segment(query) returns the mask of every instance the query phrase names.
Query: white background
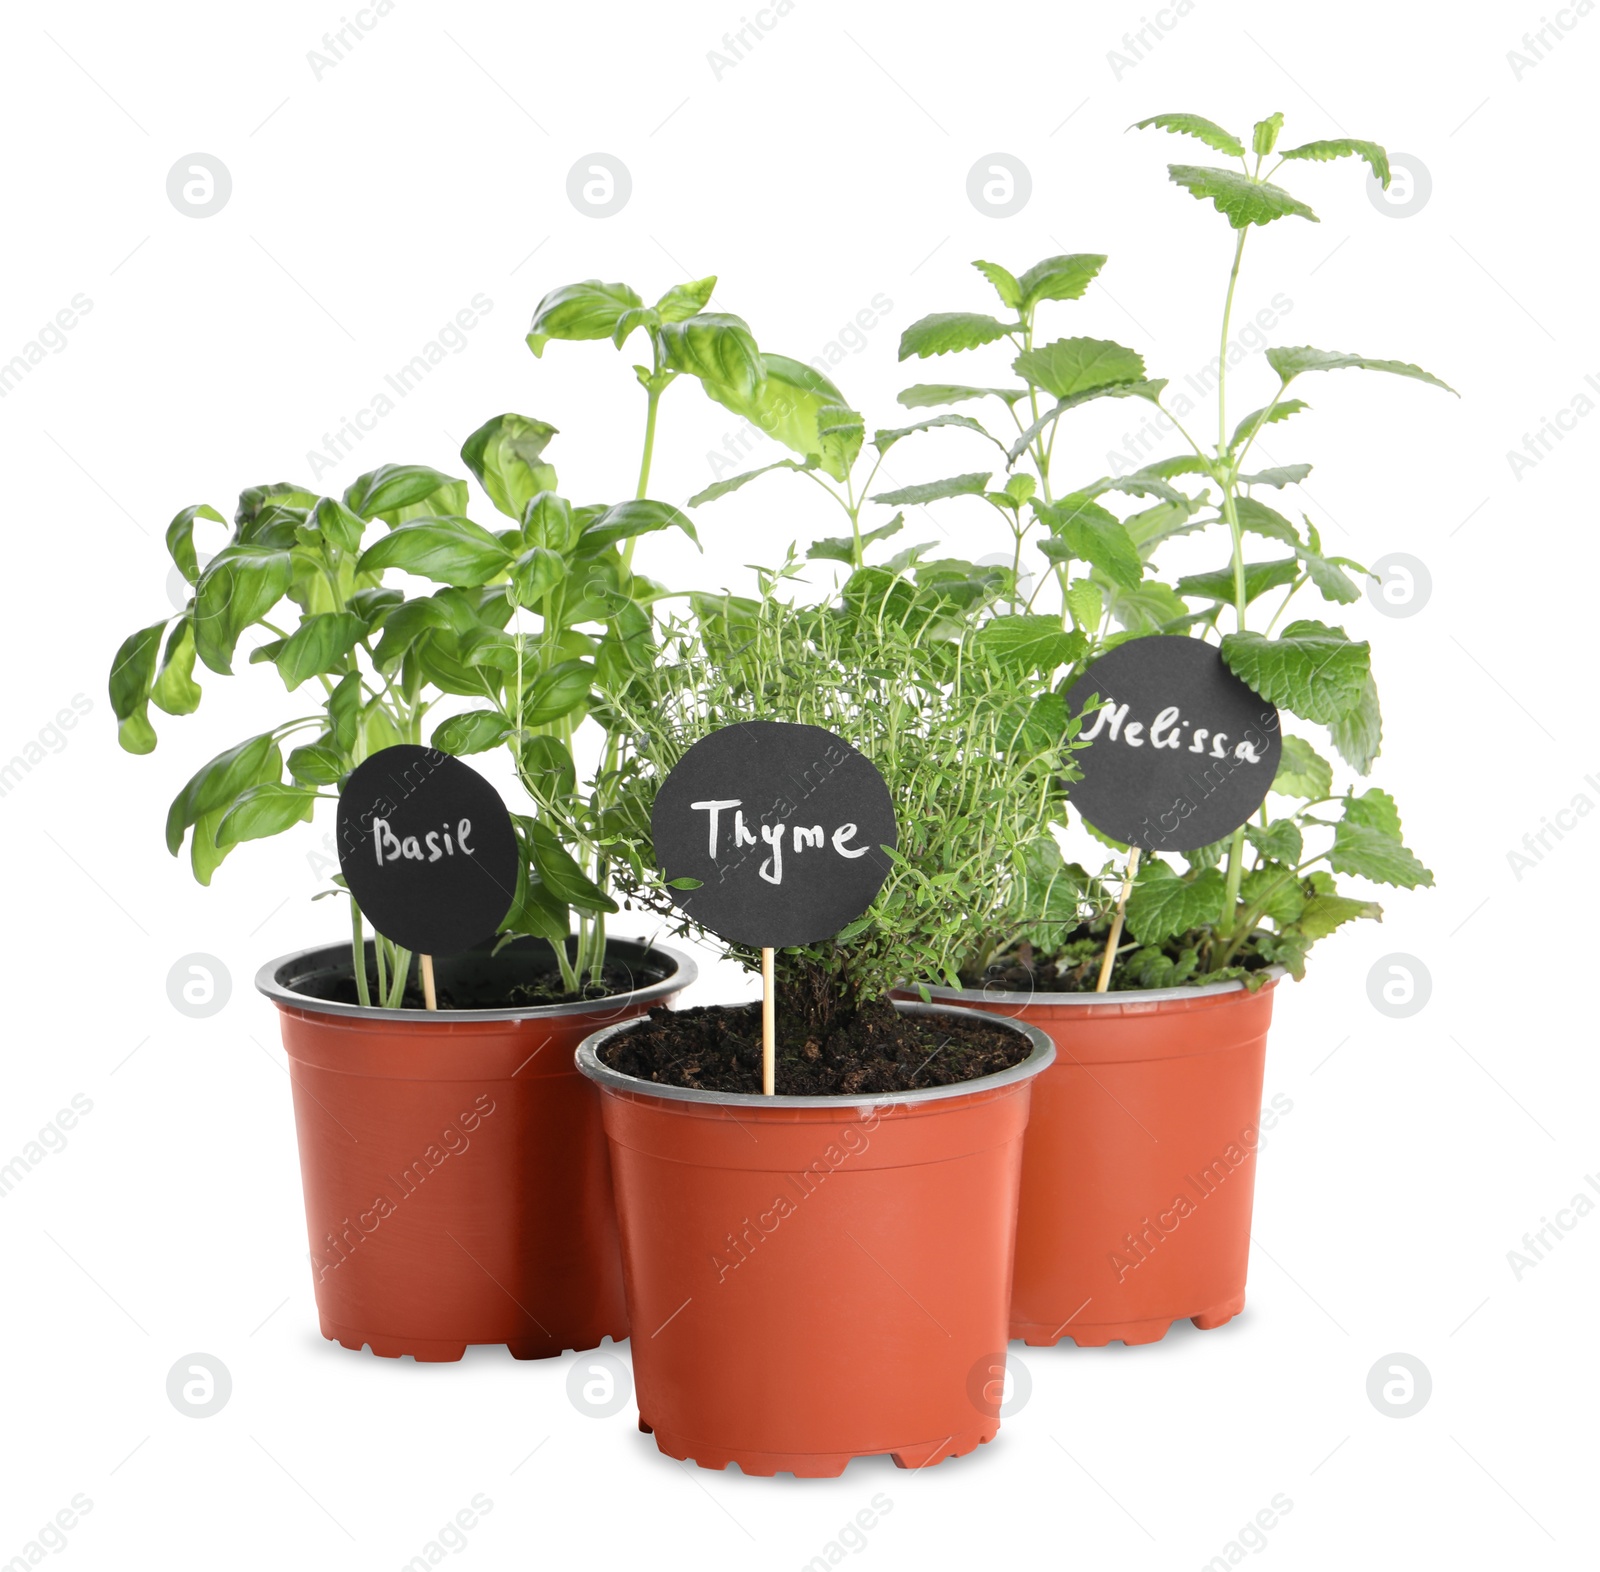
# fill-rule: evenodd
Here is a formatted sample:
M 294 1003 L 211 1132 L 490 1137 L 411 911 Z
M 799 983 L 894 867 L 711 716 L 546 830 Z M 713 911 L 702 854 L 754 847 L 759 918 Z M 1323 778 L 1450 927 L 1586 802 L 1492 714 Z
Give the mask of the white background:
M 4 830 L 6 1022 L 0 1162 L 21 1151 L 76 1093 L 94 1109 L 2 1199 L 0 1562 L 81 1491 L 94 1504 L 54 1554 L 77 1565 L 400 1567 L 478 1492 L 494 1503 L 457 1554 L 474 1564 L 801 1568 L 878 1492 L 893 1501 L 856 1556 L 883 1568 L 1002 1563 L 1200 1567 L 1280 1492 L 1294 1506 L 1246 1558 L 1284 1565 L 1578 1566 L 1593 1556 L 1594 1293 L 1600 1221 L 1585 1217 L 1519 1280 L 1506 1255 L 1600 1171 L 1591 1008 L 1593 817 L 1516 878 L 1506 855 L 1579 794 L 1600 803 L 1592 730 L 1593 422 L 1517 478 L 1505 455 L 1599 374 L 1586 149 L 1600 19 L 1563 10 L 1537 64 L 1508 61 L 1537 6 L 1192 6 L 1133 60 L 1140 7 L 795 4 L 733 67 L 712 65 L 738 5 L 558 7 L 401 0 L 331 69 L 309 63 L 340 8 L 297 0 L 268 7 L 12 5 L 5 20 L 3 361 L 81 292 L 93 307 L 0 403 L 6 563 L 3 757 L 22 751 L 80 693 L 93 708 L 0 802 Z M 710 271 L 765 347 L 812 359 L 881 293 L 892 306 L 833 373 L 872 426 L 900 424 L 893 393 L 912 379 L 997 379 L 1004 366 L 896 365 L 898 333 L 927 310 L 993 308 L 974 256 L 1021 268 L 1053 251 L 1108 251 L 1103 281 L 1044 330 L 1122 338 L 1175 380 L 1211 357 L 1231 232 L 1164 178 L 1166 161 L 1213 161 L 1199 145 L 1124 129 L 1151 112 L 1193 109 L 1237 129 L 1280 107 L 1286 143 L 1342 134 L 1377 138 L 1432 178 L 1429 201 L 1400 218 L 1372 202 L 1360 164 L 1301 166 L 1290 185 L 1321 214 L 1252 234 L 1239 321 L 1282 290 L 1293 307 L 1273 339 L 1419 361 L 1463 394 L 1350 372 L 1307 381 L 1314 413 L 1272 433 L 1271 458 L 1316 462 L 1302 509 L 1351 557 L 1410 553 L 1431 571 L 1432 599 L 1404 621 L 1355 605 L 1343 622 L 1374 643 L 1388 733 L 1378 770 L 1438 888 L 1385 894 L 1387 917 L 1324 942 L 1305 983 L 1280 989 L 1266 1087 L 1293 1100 L 1262 1156 L 1248 1310 L 1227 1328 L 1139 1348 L 1023 1350 L 1033 1395 L 981 1453 L 911 1476 L 873 1459 L 819 1484 L 702 1473 L 660 1457 L 633 1417 L 587 1418 L 565 1396 L 570 1359 L 521 1365 L 496 1348 L 440 1368 L 346 1353 L 316 1333 L 287 1080 L 272 1009 L 249 985 L 262 960 L 342 931 L 336 904 L 309 905 L 324 825 L 238 851 L 204 892 L 161 845 L 166 802 L 202 760 L 289 710 L 272 670 L 204 680 L 207 700 L 144 760 L 118 751 L 104 680 L 116 644 L 167 609 L 162 529 L 179 507 L 309 472 L 309 453 L 480 292 L 493 306 L 437 370 L 318 484 L 331 491 L 385 460 L 427 461 L 459 474 L 459 441 L 505 408 L 553 420 L 563 488 L 579 502 L 632 494 L 642 396 L 609 344 L 524 348 L 527 319 L 545 289 L 588 276 L 625 279 L 646 296 Z M 700 513 L 705 552 L 657 537 L 640 548 L 644 570 L 680 585 L 749 587 L 744 567 L 838 527 L 810 488 L 780 475 Z M 737 423 L 687 382 L 666 397 L 653 494 L 681 503 Z M 586 217 L 566 197 L 568 169 L 597 150 L 627 165 L 633 195 L 613 218 Z M 1414 1418 L 1390 1418 L 1367 1399 L 1368 1369 L 1394 1351 L 1428 1366 L 1433 1396 Z M 967 199 L 968 170 L 998 150 L 1028 166 L 1033 194 L 1015 217 L 989 218 Z M 217 958 L 232 978 L 227 1008 L 196 1021 L 168 1003 L 168 970 L 192 952 Z M 174 1410 L 166 1372 L 195 1350 L 232 1371 L 229 1405 L 204 1421 Z M 168 170 L 195 151 L 226 164 L 233 194 L 214 217 L 187 217 L 166 196 Z M 1088 480 L 1130 429 L 1126 404 L 1076 415 L 1057 468 Z M 1411 956 L 1432 976 L 1426 1008 L 1392 1020 L 1369 1002 L 1368 974 Z M 999 548 L 981 508 L 957 501 L 912 525 L 973 555 Z M 962 432 L 893 455 L 896 483 L 978 467 Z M 1257 357 L 1238 374 L 1237 412 L 1265 401 L 1273 380 Z M 745 979 L 708 968 L 696 998 L 729 998 Z

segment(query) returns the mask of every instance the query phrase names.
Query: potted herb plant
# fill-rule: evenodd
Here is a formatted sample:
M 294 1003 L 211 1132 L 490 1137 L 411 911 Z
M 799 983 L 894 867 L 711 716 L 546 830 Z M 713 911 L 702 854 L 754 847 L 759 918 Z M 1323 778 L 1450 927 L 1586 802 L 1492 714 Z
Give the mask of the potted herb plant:
M 759 1005 L 663 1012 L 598 1033 L 579 1049 L 579 1067 L 601 1087 L 622 1235 L 641 1423 L 669 1456 L 758 1474 L 837 1475 L 852 1456 L 883 1452 L 914 1468 L 971 1450 L 999 1428 L 994 1368 L 1006 1344 L 1014 1207 L 1031 1083 L 1053 1052 L 1043 1033 L 959 1009 L 889 1001 L 903 975 L 954 975 L 974 914 L 998 912 L 1007 874 L 1057 786 L 1058 737 L 1037 720 L 960 613 L 978 591 L 972 578 L 918 586 L 904 575 L 858 570 L 837 602 L 809 610 L 779 597 L 794 562 L 763 575 L 757 598 L 702 597 L 694 619 L 669 633 L 659 660 L 606 698 L 637 739 L 627 788 L 633 852 L 621 881 L 632 899 L 664 912 L 687 880 L 664 885 L 651 836 L 651 805 L 691 748 L 751 722 L 821 728 L 816 767 L 782 764 L 778 791 L 750 790 L 736 769 L 691 807 L 712 818 L 709 851 L 736 898 L 804 905 L 813 885 L 788 893 L 797 861 L 873 852 L 828 816 L 828 773 L 859 751 L 875 768 L 898 826 L 895 843 L 880 842 L 884 883 L 868 909 L 824 941 L 775 946 L 775 1078 L 765 1096 Z M 734 943 L 723 948 L 754 967 L 758 953 Z
M 244 491 L 225 545 L 203 565 L 194 539 L 197 522 L 225 523 L 210 505 L 185 508 L 167 530 L 167 548 L 193 592 L 183 612 L 134 633 L 117 651 L 109 686 L 124 748 L 143 754 L 157 745 L 149 706 L 181 716 L 200 704 L 195 662 L 228 676 L 246 640 L 251 663 L 273 663 L 288 690 L 316 693 L 301 714 L 218 755 L 190 778 L 168 812 L 167 843 L 206 885 L 233 847 L 307 822 L 367 757 L 397 743 L 423 744 L 453 756 L 505 749 L 528 801 L 512 816 L 520 851 L 516 888 L 494 941 L 438 963 L 438 1010 L 423 1010 L 413 957 L 365 923 L 350 898 L 351 942 L 301 951 L 264 966 L 257 984 L 278 1005 L 293 1082 L 314 1280 L 323 1335 L 386 1356 L 458 1359 L 469 1342 L 505 1342 L 519 1358 L 555 1354 L 628 1331 L 598 1099 L 571 1065 L 571 1049 L 599 1025 L 633 1016 L 692 982 L 694 964 L 675 950 L 607 937 L 620 739 L 595 687 L 653 659 L 659 585 L 632 570 L 637 538 L 670 527 L 695 532 L 680 510 L 647 497 L 661 395 L 685 374 L 720 401 L 739 403 L 785 440 L 799 427 L 809 373 L 778 356 L 770 368 L 741 321 L 705 311 L 715 279 L 672 288 L 650 308 L 627 286 L 591 281 L 551 292 L 538 307 L 528 341 L 537 355 L 549 340 L 649 337 L 651 365 L 635 367 L 647 404 L 635 496 L 613 504 L 569 504 L 545 455 L 555 427 L 512 413 L 488 421 L 464 443 L 461 459 L 510 527 L 492 530 L 468 518 L 469 483 L 423 465 L 387 465 L 359 478 L 338 499 L 289 482 Z M 598 764 L 581 784 L 575 745 L 587 720 L 598 730 Z
M 1157 856 L 1140 864 L 1105 992 L 1096 991 L 1105 951 L 1117 932 L 1115 862 L 1091 874 L 1045 832 L 1032 845 L 1003 920 L 978 937 L 962 966 L 964 988 L 933 994 L 1036 1023 L 1052 1034 L 1061 1056 L 1037 1085 L 1020 1204 L 1011 1333 L 1033 1344 L 1155 1341 L 1181 1316 L 1212 1328 L 1236 1315 L 1244 1303 L 1255 1154 L 1265 1119 L 1260 1097 L 1273 986 L 1284 973 L 1301 978 L 1310 945 L 1352 920 L 1381 918 L 1379 904 L 1342 877 L 1408 889 L 1433 883 L 1431 873 L 1403 843 L 1398 806 L 1380 787 L 1335 786 L 1335 765 L 1299 730 L 1285 736 L 1268 806 L 1228 838 L 1187 855 L 1182 869 Z M 1381 723 L 1369 645 L 1316 616 L 1284 617 L 1291 601 L 1308 589 L 1335 608 L 1360 599 L 1360 565 L 1327 552 L 1309 515 L 1297 524 L 1265 498 L 1300 483 L 1310 465 L 1259 461 L 1266 430 L 1305 411 L 1300 379 L 1321 371 L 1359 367 L 1446 386 L 1413 364 L 1301 347 L 1267 348 L 1264 358 L 1277 379 L 1266 403 L 1230 423 L 1231 320 L 1245 242 L 1251 231 L 1285 217 L 1316 218 L 1273 178 L 1284 165 L 1358 157 L 1387 185 L 1388 161 L 1377 144 L 1342 138 L 1279 149 L 1280 113 L 1256 124 L 1249 144 L 1202 117 L 1176 113 L 1139 122 L 1200 141 L 1238 166 L 1170 165 L 1171 180 L 1224 215 L 1234 231 L 1214 377 L 1216 442 L 1203 441 L 1193 401 L 1145 378 L 1137 355 L 1088 339 L 1032 345 L 1028 279 L 980 262 L 1014 320 L 937 316 L 908 328 L 901 356 L 970 349 L 1009 338 L 1019 388 L 914 387 L 900 397 L 910 405 L 990 394 L 1030 416 L 1008 453 L 1031 463 L 1041 489 L 1028 498 L 1063 595 L 1059 629 L 1072 637 L 1039 662 L 1034 680 L 1060 698 L 1093 659 L 1137 635 L 1182 634 L 1215 642 L 1227 667 L 1259 695 L 1325 735 L 1353 777 L 1366 777 L 1380 749 Z M 1073 379 L 1082 365 L 1155 406 L 1155 428 L 1182 439 L 1188 451 L 1050 500 L 1047 467 L 1057 421 L 1086 396 L 1106 395 Z M 1155 576 L 1171 542 L 1216 527 L 1227 530 L 1228 558 L 1219 568 L 1166 582 Z M 1153 504 L 1119 519 L 1104 505 L 1108 492 L 1145 490 Z M 1247 552 L 1247 536 L 1278 548 L 1270 557 Z M 1270 595 L 1270 614 L 1252 622 L 1251 606 Z M 1064 558 L 1084 560 L 1082 577 L 1069 577 Z M 1056 401 L 1034 417 L 1041 393 Z

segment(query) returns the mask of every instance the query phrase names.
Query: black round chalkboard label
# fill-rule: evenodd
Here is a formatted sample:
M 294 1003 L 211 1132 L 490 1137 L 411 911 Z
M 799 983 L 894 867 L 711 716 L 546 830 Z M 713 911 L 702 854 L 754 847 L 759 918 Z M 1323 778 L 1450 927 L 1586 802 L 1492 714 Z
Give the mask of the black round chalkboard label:
M 728 941 L 753 947 L 797 946 L 830 938 L 868 909 L 890 871 L 891 861 L 881 848 L 897 846 L 896 822 L 888 786 L 872 762 L 841 738 L 821 727 L 770 721 L 746 721 L 717 730 L 693 745 L 670 773 L 654 799 L 652 831 L 657 862 L 666 880 L 698 879 L 699 888 L 672 891 L 674 902 L 698 923 Z
M 1084 777 L 1068 787 L 1069 800 L 1090 824 L 1109 837 L 1145 851 L 1187 851 L 1218 841 L 1246 822 L 1265 799 L 1282 753 L 1278 710 L 1227 669 L 1216 646 L 1188 636 L 1155 635 L 1127 641 L 1091 665 L 1066 696 L 1069 714 L 1078 715 L 1096 694 L 1101 706 L 1084 717 L 1078 739 L 1091 743 L 1071 756 Z
M 494 934 L 512 905 L 516 892 L 519 852 L 510 816 L 496 790 L 484 777 L 452 755 L 430 748 L 402 743 L 374 753 L 352 772 L 338 801 L 336 836 L 341 871 L 359 908 L 381 934 L 412 952 L 438 956 L 457 953 Z

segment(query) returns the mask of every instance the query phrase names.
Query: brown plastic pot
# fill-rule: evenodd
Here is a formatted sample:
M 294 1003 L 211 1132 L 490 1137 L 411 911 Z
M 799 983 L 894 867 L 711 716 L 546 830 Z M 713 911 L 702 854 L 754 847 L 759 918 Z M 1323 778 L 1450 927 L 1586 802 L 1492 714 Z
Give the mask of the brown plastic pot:
M 1064 1335 L 1080 1347 L 1157 1342 L 1179 1318 L 1209 1330 L 1230 1321 L 1244 1306 L 1266 1042 L 1277 974 L 1254 994 L 1238 982 L 1104 995 L 932 989 L 934 1000 L 977 1008 L 1043 1029 L 1057 1045 L 1057 1059 L 1035 1084 L 1019 1204 L 1010 1336 L 1032 1345 L 1055 1345 Z
M 277 1005 L 290 1070 L 315 1292 L 322 1334 L 346 1347 L 425 1361 L 459 1360 L 470 1343 L 506 1344 L 517 1359 L 587 1349 L 628 1332 L 607 1156 L 595 1089 L 572 1067 L 575 1045 L 603 1025 L 638 1016 L 694 981 L 695 963 L 675 951 L 613 939 L 607 957 L 630 968 L 639 983 L 632 991 L 592 1003 L 488 1010 L 386 1010 L 339 1003 L 329 995 L 351 975 L 348 944 L 305 950 L 266 965 L 255 983 Z M 435 962 L 441 993 L 525 979 L 550 948 L 541 941 L 519 940 L 492 957 L 486 947 Z
M 1028 1059 L 1006 1071 L 966 1083 L 868 1099 L 721 1094 L 652 1085 L 603 1066 L 596 1050 L 625 1025 L 595 1034 L 578 1049 L 578 1068 L 600 1086 L 618 1207 L 640 1422 L 669 1457 L 759 1475 L 836 1476 L 854 1456 L 889 1453 L 901 1467 L 919 1467 L 971 1451 L 998 1431 L 1021 1147 L 1033 1081 L 1055 1055 L 1045 1034 L 1014 1022 L 1033 1044 Z M 901 1003 L 903 1012 L 967 1014 Z

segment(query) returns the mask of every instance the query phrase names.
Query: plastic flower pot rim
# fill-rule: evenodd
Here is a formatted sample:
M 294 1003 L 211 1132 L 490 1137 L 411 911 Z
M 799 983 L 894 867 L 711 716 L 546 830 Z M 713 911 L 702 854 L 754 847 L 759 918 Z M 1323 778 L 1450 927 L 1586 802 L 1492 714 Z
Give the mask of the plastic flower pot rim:
M 1166 988 L 1096 992 L 991 988 L 959 989 L 929 985 L 929 992 L 933 1000 L 959 1002 L 1037 1003 L 1042 1005 L 1090 1008 L 1126 1004 L 1152 1005 L 1180 998 L 1202 998 L 1243 991 L 1244 981 L 1236 979 L 1197 986 L 1178 985 Z M 1262 969 L 1261 975 L 1274 983 L 1288 974 L 1284 967 L 1276 965 Z
M 650 1098 L 733 1107 L 764 1108 L 768 1110 L 876 1108 L 930 1103 L 999 1089 L 1027 1079 L 1048 1067 L 1056 1057 L 1056 1046 L 1046 1033 L 1030 1024 L 974 1010 L 895 999 L 895 1008 L 903 1014 L 952 1015 L 1002 1024 L 1027 1036 L 1032 1049 L 1025 1059 L 1003 1071 L 952 1084 L 898 1092 L 866 1095 L 796 1096 L 732 1093 L 661 1085 L 626 1075 L 604 1064 L 598 1057 L 598 1048 L 615 1035 L 641 1023 L 638 1019 L 606 1026 L 583 1041 L 574 1053 L 578 1071 L 609 1090 Z
M 392 1009 L 348 1003 L 298 991 L 293 983 L 313 970 L 323 970 L 317 963 L 326 957 L 326 965 L 336 965 L 341 954 L 348 966 L 349 941 L 310 946 L 265 963 L 255 976 L 256 989 L 279 1006 L 307 1013 L 369 1020 L 448 1025 L 594 1014 L 612 1007 L 647 1005 L 682 991 L 697 980 L 698 964 L 685 953 L 658 943 L 615 938 L 608 940 L 608 957 L 616 955 L 638 969 L 653 959 L 668 967 L 666 974 L 635 989 L 585 1000 L 484 1009 Z M 456 957 L 442 958 L 445 964 Z

